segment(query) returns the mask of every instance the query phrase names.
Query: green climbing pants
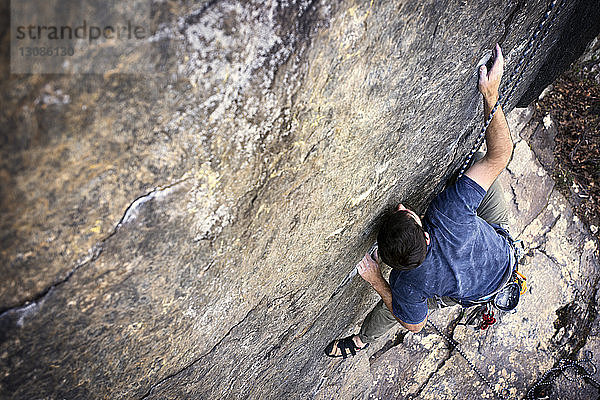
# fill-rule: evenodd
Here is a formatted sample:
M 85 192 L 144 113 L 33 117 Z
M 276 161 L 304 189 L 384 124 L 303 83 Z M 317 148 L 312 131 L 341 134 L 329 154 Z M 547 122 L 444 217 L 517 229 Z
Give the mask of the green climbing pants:
M 487 192 L 476 211 L 477 215 L 489 223 L 497 224 L 505 228 L 508 226 L 508 211 L 504 196 L 503 190 L 500 183 L 497 179 Z M 371 342 L 382 336 L 390 329 L 396 325 L 397 321 L 390 310 L 387 307 L 381 299 L 374 308 L 366 317 L 361 327 L 359 335 L 360 339 L 365 343 Z M 427 300 L 428 308 L 432 310 L 450 306 L 457 305 L 456 301 L 449 297 L 444 296 L 440 299 L 431 298 Z M 479 152 L 474 155 L 472 162 L 478 161 L 485 153 Z

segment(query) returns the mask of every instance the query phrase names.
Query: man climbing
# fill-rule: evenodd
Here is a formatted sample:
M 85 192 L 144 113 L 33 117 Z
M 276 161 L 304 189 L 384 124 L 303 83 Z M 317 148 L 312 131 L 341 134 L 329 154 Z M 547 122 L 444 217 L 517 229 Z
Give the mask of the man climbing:
M 427 320 L 428 310 L 482 298 L 496 291 L 511 272 L 515 262 L 511 246 L 506 236 L 507 214 L 502 189 L 496 179 L 509 162 L 513 147 L 508 126 L 502 110 L 499 106 L 486 132 L 487 153 L 479 153 L 463 176 L 437 196 L 429 206 L 423 219 L 402 204 L 385 216 L 377 236 L 378 250 L 374 261 L 368 253 L 358 265 L 358 272 L 382 298 L 364 320 L 359 334 L 332 341 L 324 352 L 331 357 L 354 355 L 398 323 L 411 332 L 420 332 Z M 485 65 L 480 67 L 478 86 L 484 101 L 484 114 L 487 119 L 498 98 L 498 90 L 504 67 L 504 59 L 500 48 L 497 44 L 493 52 L 494 61 L 488 73 Z M 388 283 L 382 275 L 378 261 L 383 261 L 392 268 Z

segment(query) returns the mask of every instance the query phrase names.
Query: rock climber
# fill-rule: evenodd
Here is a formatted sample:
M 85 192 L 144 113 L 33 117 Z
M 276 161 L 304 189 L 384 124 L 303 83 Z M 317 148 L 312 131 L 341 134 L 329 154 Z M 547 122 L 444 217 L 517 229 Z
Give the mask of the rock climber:
M 471 165 L 462 176 L 438 195 L 429 206 L 423 218 L 402 204 L 384 216 L 377 236 L 378 248 L 374 259 L 367 253 L 358 265 L 358 272 L 382 298 L 365 319 L 358 334 L 332 341 L 324 350 L 329 357 L 345 357 L 363 349 L 398 323 L 411 332 L 420 332 L 426 323 L 429 310 L 483 298 L 498 289 L 507 275 L 511 273 L 515 262 L 507 234 L 508 215 L 502 189 L 496 179 L 507 165 L 512 155 L 513 145 L 503 109 L 499 106 L 485 133 L 487 152 L 476 154 Z M 498 43 L 492 53 L 493 63 L 489 70 L 484 64 L 479 70 L 478 88 L 483 96 L 485 118 L 487 119 L 499 96 L 498 91 L 504 68 L 504 59 Z M 381 261 L 392 268 L 388 283 L 383 276 L 379 265 Z

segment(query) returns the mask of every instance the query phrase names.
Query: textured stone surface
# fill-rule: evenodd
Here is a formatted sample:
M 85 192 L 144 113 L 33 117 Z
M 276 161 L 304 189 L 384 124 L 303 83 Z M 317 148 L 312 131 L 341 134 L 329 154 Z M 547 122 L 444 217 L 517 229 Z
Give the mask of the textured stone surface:
M 334 297 L 333 291 L 371 243 L 381 209 L 400 200 L 421 210 L 464 158 L 482 121 L 480 99 L 476 86 L 476 65 L 495 41 L 501 41 L 508 59 L 508 75 L 545 7 L 545 2 L 487 2 L 479 6 L 457 1 L 298 3 L 208 1 L 199 4 L 184 1 L 156 3 L 174 58 L 158 76 L 103 75 L 45 76 L 8 75 L 6 30 L 2 31 L 2 86 L 0 181 L 0 271 L 4 279 L 0 292 L 0 397 L 21 398 L 354 398 L 400 396 L 419 393 L 424 398 L 452 398 L 459 391 L 472 398 L 479 382 L 472 383 L 462 361 L 432 334 L 401 336 L 368 351 L 372 359 L 363 356 L 344 362 L 323 357 L 322 349 L 331 339 L 355 330 L 376 297 L 359 278 Z M 553 289 L 557 297 L 530 307 L 542 307 L 527 325 L 518 319 L 491 334 L 479 351 L 504 363 L 514 359 L 524 364 L 503 379 L 520 390 L 548 365 L 563 341 L 571 353 L 580 347 L 589 322 L 574 311 L 589 308 L 589 292 L 595 285 L 594 245 L 589 243 L 523 142 L 519 143 L 509 174 L 517 211 L 515 225 L 532 247 L 533 282 L 546 280 L 535 275 L 547 268 L 557 279 L 531 297 Z M 557 27 L 544 42 L 507 107 L 511 108 L 535 76 L 560 33 Z M 533 354 L 539 341 L 545 348 L 526 372 L 524 356 L 503 344 L 510 326 L 520 330 Z M 434 316 L 442 326 L 455 317 L 456 309 Z M 570 3 L 555 25 L 563 26 L 576 3 Z M 465 347 L 476 349 L 476 337 L 464 335 Z M 554 333 L 557 309 L 565 315 Z M 489 376 L 497 380 L 503 370 L 498 366 Z M 546 188 L 543 197 L 532 188 Z

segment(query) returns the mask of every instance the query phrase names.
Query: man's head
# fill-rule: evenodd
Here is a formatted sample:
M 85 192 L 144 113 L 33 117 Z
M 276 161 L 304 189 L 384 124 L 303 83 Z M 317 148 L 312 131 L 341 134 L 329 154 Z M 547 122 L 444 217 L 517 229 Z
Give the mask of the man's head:
M 427 246 L 429 243 L 429 235 L 424 231 L 421 220 L 417 214 L 400 204 L 397 209 L 387 213 L 383 218 L 381 226 L 378 233 L 377 240 L 379 246 L 378 253 L 381 260 L 393 268 L 401 270 L 408 270 L 416 268 L 424 261 L 427 251 Z

